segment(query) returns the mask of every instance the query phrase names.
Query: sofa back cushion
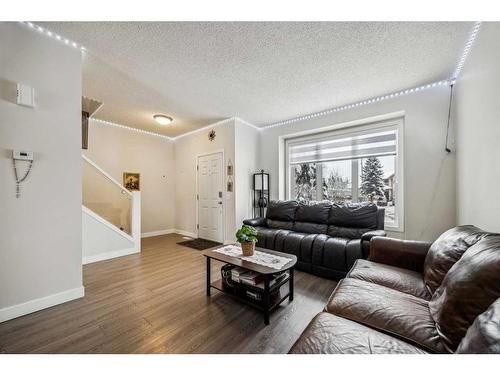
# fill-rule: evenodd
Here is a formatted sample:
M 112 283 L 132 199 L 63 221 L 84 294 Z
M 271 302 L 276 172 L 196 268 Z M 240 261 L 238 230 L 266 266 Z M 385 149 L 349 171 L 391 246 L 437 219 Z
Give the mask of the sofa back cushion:
M 327 224 L 328 222 L 329 215 L 332 204 L 328 202 L 319 202 L 312 204 L 300 204 L 296 211 L 295 217 L 295 221 L 302 222 L 306 222 L 322 224 Z
M 377 221 L 378 209 L 376 205 L 372 203 L 364 203 L 360 204 L 352 203 L 343 203 L 341 204 L 333 204 L 329 213 L 328 224 L 340 227 L 354 228 L 377 229 L 378 219 Z
M 462 340 L 456 352 L 462 354 L 467 353 L 500 354 L 500 297 L 483 313 L 477 317 L 467 331 L 466 335 Z
M 295 219 L 295 214 L 297 209 L 299 205 L 297 201 L 283 201 L 278 200 L 274 201 L 270 201 L 266 213 L 266 217 L 268 220 L 293 222 Z
M 436 324 L 439 334 L 450 352 L 454 351 L 477 316 L 485 311 L 496 299 L 500 298 L 500 235 L 491 234 L 484 237 L 465 251 L 461 258 L 451 267 L 429 303 L 430 312 Z
M 450 269 L 461 257 L 468 248 L 476 243 L 488 233 L 481 230 L 471 225 L 454 227 L 444 233 L 431 245 L 424 262 L 424 281 L 431 295 L 441 284 L 446 274 Z
M 294 231 L 306 233 L 311 233 L 326 234 L 327 230 L 327 225 L 331 204 L 328 202 L 320 202 L 307 205 L 308 204 L 300 204 L 297 209 L 295 216 L 295 221 L 293 229 Z

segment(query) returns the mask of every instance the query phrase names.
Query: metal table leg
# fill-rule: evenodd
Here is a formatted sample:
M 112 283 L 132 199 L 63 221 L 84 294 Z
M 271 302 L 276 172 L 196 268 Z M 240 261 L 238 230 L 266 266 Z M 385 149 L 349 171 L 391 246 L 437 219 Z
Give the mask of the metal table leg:
M 264 292 L 263 296 L 264 308 L 264 323 L 269 326 L 270 320 L 270 277 L 269 275 L 265 275 L 264 282 Z
M 206 266 L 206 295 L 209 296 L 211 295 L 211 261 L 210 257 L 206 257 L 207 261 Z

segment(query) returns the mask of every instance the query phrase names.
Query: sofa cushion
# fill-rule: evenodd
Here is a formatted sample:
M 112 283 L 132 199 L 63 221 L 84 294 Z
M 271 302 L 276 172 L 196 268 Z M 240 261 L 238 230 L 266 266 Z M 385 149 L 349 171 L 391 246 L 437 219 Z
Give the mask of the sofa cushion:
M 451 229 L 442 234 L 431 246 L 426 256 L 424 263 L 424 281 L 432 295 L 439 286 L 440 286 L 446 274 L 450 269 L 460 258 L 467 249 L 489 233 L 470 225 L 465 226 L 459 226 Z
M 285 242 L 286 238 L 290 232 L 289 230 L 279 230 L 276 232 L 278 232 L 275 237 L 274 246 L 273 250 L 279 251 L 282 252 L 286 252 L 285 249 Z
M 322 224 L 306 222 L 298 222 L 296 221 L 293 225 L 293 230 L 295 231 L 307 233 L 324 234 L 326 234 L 328 226 L 326 224 Z
M 462 340 L 456 352 L 459 353 L 472 353 L 495 354 L 500 354 L 500 297 L 483 313 L 477 317 L 467 331 L 466 335 Z
M 307 235 L 304 233 L 300 233 L 292 231 L 286 236 L 284 240 L 283 251 L 287 253 L 292 254 L 296 256 L 298 260 L 300 260 L 301 244 L 302 239 Z
M 346 261 L 345 248 L 348 242 L 348 239 L 338 238 L 332 238 L 325 235 L 319 235 L 314 243 L 312 251 L 312 256 L 311 260 L 313 265 L 322 266 L 327 268 L 345 271 L 346 269 Z
M 378 209 L 376 205 L 371 203 L 367 204 L 344 203 L 342 204 L 333 204 L 330 210 L 328 221 L 328 224 L 340 227 L 373 229 L 377 229 L 377 213 Z
M 391 288 L 401 292 L 413 295 L 422 299 L 429 300 L 431 297 L 423 281 L 423 278 L 421 273 L 401 268 L 374 262 L 362 259 L 358 259 L 347 275 L 347 277 L 366 281 Z
M 293 228 L 293 222 L 291 221 L 283 221 L 277 220 L 267 219 L 267 225 L 269 228 L 276 229 L 281 229 L 292 230 Z
M 430 309 L 440 335 L 446 343 L 447 349 L 451 352 L 455 351 L 466 332 L 476 317 L 487 309 L 496 299 L 500 298 L 500 235 L 488 235 L 469 248 L 447 273 L 441 285 L 435 292 L 429 304 Z
M 298 202 L 294 201 L 281 201 L 270 201 L 266 213 L 266 218 L 268 219 L 280 221 L 287 221 L 291 222 L 295 220 L 295 213 L 298 207 Z
M 297 209 L 295 216 L 295 221 L 304 222 L 323 224 L 327 224 L 330 211 L 332 205 L 328 202 L 319 202 L 321 203 L 310 204 L 312 205 L 300 204 Z
M 418 297 L 366 281 L 349 278 L 340 281 L 333 293 L 326 307 L 327 312 L 349 319 L 396 336 L 403 340 L 407 341 L 433 352 L 446 352 L 429 311 L 428 302 Z
M 351 239 L 357 239 L 361 238 L 363 234 L 368 232 L 371 230 L 368 228 L 356 228 L 340 227 L 333 225 L 329 225 L 326 233 L 330 236 L 333 237 L 339 237 Z
M 268 228 L 258 227 L 257 230 L 257 241 L 256 246 L 263 248 L 272 249 L 274 249 L 274 245 L 275 237 L 279 231 L 279 230 L 272 229 Z
M 311 322 L 291 349 L 289 354 L 415 354 L 426 353 L 423 350 L 403 341 L 353 321 L 331 314 L 323 312 L 318 314 Z

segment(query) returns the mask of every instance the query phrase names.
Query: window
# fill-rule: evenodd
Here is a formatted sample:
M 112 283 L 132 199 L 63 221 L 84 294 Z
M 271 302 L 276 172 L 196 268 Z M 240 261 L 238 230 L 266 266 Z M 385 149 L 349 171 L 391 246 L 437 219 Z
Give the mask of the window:
M 389 229 L 403 231 L 403 225 L 402 174 L 402 157 L 399 152 L 402 148 L 402 119 L 393 121 L 368 125 L 360 127 L 310 135 L 286 140 L 286 198 L 304 202 L 328 200 L 334 202 L 372 202 L 385 208 L 385 226 Z

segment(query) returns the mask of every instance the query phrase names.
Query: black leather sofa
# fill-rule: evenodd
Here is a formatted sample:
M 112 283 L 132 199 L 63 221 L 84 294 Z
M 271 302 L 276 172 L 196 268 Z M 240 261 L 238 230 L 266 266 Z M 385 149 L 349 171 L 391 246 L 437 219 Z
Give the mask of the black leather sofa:
M 298 259 L 296 268 L 320 276 L 335 279 L 343 279 L 356 260 L 361 258 L 366 259 L 369 253 L 370 239 L 375 236 L 386 236 L 384 230 L 384 209 L 378 207 L 374 204 L 334 204 L 327 202 L 321 202 L 309 205 L 301 204 L 296 201 L 270 201 L 265 218 L 246 219 L 243 223 L 255 227 L 258 232 L 258 247 L 266 248 L 296 255 Z

